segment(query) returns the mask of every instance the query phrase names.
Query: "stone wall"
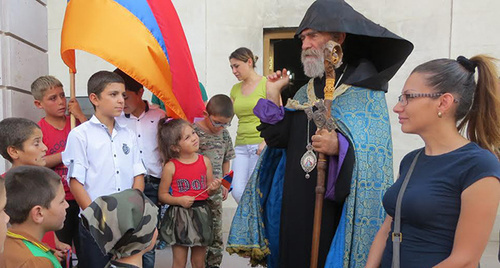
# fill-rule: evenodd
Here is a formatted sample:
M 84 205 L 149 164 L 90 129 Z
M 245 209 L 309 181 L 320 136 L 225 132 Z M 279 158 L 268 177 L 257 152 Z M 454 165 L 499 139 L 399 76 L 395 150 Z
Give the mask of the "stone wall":
M 49 73 L 48 62 L 47 13 L 46 0 L 0 0 L 0 101 L 1 105 L 0 112 L 0 120 L 7 117 L 24 117 L 38 121 L 43 114 L 35 108 L 33 104 L 33 99 L 30 92 L 30 83 L 39 76 Z M 2 159 L 0 162 L 0 172 L 4 172 L 10 166 L 8 162 Z

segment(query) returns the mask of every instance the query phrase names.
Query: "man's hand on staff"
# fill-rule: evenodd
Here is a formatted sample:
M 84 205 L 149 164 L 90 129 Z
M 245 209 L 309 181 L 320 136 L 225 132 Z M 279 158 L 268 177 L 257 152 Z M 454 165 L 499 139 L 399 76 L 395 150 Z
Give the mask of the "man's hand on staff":
M 267 76 L 266 89 L 266 98 L 271 101 L 273 102 L 278 106 L 282 105 L 281 104 L 281 96 L 280 94 L 283 88 L 288 85 L 289 81 L 289 77 L 287 74 L 287 69 L 285 68 L 281 71 L 277 71 Z
M 313 148 L 316 152 L 321 153 L 332 156 L 333 155 L 338 155 L 339 148 L 338 147 L 338 140 L 337 133 L 334 131 L 329 131 L 325 129 L 321 129 L 316 131 L 315 135 L 312 136 L 312 144 Z

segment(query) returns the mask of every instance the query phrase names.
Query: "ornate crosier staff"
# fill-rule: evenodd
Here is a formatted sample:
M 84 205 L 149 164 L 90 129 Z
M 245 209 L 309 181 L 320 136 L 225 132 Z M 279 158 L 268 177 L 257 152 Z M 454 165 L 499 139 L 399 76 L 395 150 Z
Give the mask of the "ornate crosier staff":
M 319 109 L 313 117 L 318 129 L 326 128 L 329 131 L 334 131 L 335 125 L 331 117 L 331 108 L 335 87 L 335 68 L 341 64 L 343 54 L 341 46 L 337 43 L 333 41 L 328 41 L 324 50 L 324 60 L 326 80 L 324 91 L 324 102 L 316 105 Z M 317 168 L 317 182 L 315 190 L 316 194 L 313 229 L 313 235 L 311 251 L 311 257 L 310 268 L 317 268 L 319 251 L 320 233 L 321 227 L 322 211 L 325 189 L 325 180 L 327 165 L 327 156 L 323 153 L 319 153 Z M 311 115 L 310 109 L 307 117 Z

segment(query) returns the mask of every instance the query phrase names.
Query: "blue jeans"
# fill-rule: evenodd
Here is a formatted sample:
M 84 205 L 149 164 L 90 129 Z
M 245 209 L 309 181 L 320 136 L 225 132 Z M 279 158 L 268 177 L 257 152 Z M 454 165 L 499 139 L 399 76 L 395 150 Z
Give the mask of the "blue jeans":
M 153 183 L 145 183 L 144 193 L 152 202 L 158 206 L 158 192 L 159 184 Z M 151 251 L 147 252 L 143 255 L 143 268 L 154 268 L 155 260 L 155 246 Z
M 110 260 L 110 255 L 104 255 L 99 248 L 94 239 L 89 232 L 83 225 L 80 220 L 79 230 L 80 250 L 80 255 L 78 255 L 78 268 L 104 268 Z

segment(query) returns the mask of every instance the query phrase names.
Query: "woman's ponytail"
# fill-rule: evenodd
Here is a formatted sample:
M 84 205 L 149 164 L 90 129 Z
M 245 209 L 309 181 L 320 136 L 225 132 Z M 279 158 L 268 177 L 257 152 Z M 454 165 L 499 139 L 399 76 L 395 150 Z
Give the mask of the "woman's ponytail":
M 471 108 L 464 118 L 460 123 L 458 127 L 459 131 L 466 134 L 467 138 L 493 153 L 500 158 L 500 81 L 498 77 L 497 69 L 494 63 L 494 58 L 483 55 L 478 55 L 470 59 L 478 71 L 478 78 L 473 99 Z

